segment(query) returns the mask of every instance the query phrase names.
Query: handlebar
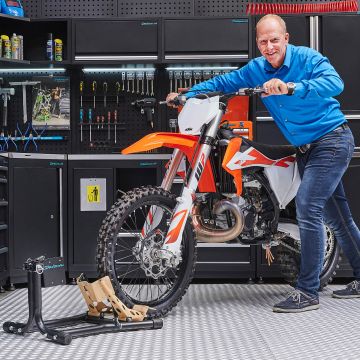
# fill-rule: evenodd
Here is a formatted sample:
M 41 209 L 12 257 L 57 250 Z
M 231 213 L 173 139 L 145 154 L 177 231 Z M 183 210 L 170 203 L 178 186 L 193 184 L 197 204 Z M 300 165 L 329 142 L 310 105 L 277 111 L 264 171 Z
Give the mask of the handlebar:
M 194 96 L 194 98 L 200 99 L 204 99 L 216 96 L 220 96 L 224 100 L 228 99 L 234 96 L 253 96 L 253 95 L 266 93 L 264 88 L 260 86 L 258 86 L 254 88 L 242 88 L 240 89 L 236 92 L 224 94 L 224 93 L 218 91 L 216 92 L 212 92 L 202 93 Z M 185 95 L 181 94 L 175 98 L 171 102 L 165 101 L 159 101 L 159 105 L 169 104 L 170 103 L 175 106 L 184 105 L 187 99 Z

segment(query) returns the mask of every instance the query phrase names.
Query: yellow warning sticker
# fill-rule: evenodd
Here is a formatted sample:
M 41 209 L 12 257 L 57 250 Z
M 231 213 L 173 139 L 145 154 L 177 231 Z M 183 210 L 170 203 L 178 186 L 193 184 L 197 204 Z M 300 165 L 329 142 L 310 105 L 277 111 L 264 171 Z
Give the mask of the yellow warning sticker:
M 98 185 L 88 185 L 87 188 L 87 199 L 88 203 L 100 203 L 100 186 Z

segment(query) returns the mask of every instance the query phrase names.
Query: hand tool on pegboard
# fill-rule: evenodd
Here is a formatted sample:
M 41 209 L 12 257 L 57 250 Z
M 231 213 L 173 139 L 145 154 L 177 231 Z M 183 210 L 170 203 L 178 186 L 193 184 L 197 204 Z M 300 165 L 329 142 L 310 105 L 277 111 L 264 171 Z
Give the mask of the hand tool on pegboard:
M 117 120 L 118 112 L 116 108 L 114 111 L 114 142 L 116 145 L 117 139 L 117 122 L 118 118 Z
M 130 104 L 139 108 L 140 108 L 141 114 L 145 114 L 148 122 L 149 122 L 152 129 L 154 128 L 153 120 L 154 108 L 154 107 L 156 103 L 156 99 L 154 98 L 143 98 L 145 99 L 140 99 L 135 101 Z
M 3 128 L 6 128 L 7 127 L 8 107 L 8 101 L 10 100 L 10 96 L 15 94 L 15 89 L 13 88 L 4 88 L 0 87 L 0 94 L 3 101 L 3 113 L 2 120 L 3 118 L 2 124 Z M 2 82 L 2 78 L 0 82 L 1 84 Z
M 288 14 L 311 13 L 354 12 L 359 12 L 359 5 L 358 0 L 340 0 L 338 1 L 333 1 L 325 3 L 308 3 L 304 4 L 294 3 L 281 3 L 277 2 L 273 3 L 264 2 L 260 3 L 256 2 L 252 2 L 248 3 L 246 7 L 246 11 L 247 15 L 252 15 L 273 14 L 271 13 L 280 14 Z
M 80 128 L 80 141 L 83 142 L 83 123 L 84 117 L 83 102 L 83 98 L 84 82 L 82 81 L 81 80 L 79 85 L 80 97 L 80 110 L 79 114 Z
M 93 100 L 93 107 L 95 111 L 96 108 L 96 96 L 97 86 L 97 82 L 94 80 L 92 83 Z
M 116 106 L 119 106 L 119 95 L 121 88 L 121 86 L 119 82 L 116 82 L 115 86 L 116 90 Z
M 111 111 L 108 111 L 107 115 L 107 119 L 108 125 L 107 123 L 108 129 L 108 140 L 110 140 L 110 129 L 111 115 Z
M 83 142 L 83 129 L 84 113 L 84 109 L 82 108 L 80 108 L 79 120 L 80 122 L 80 141 Z
M 89 140 L 91 144 L 92 141 L 92 124 L 93 116 L 93 112 L 91 108 L 89 108 L 88 111 L 88 115 L 89 131 Z
M 104 112 L 106 111 L 107 103 L 107 99 L 108 85 L 106 81 L 104 81 L 103 84 L 103 95 L 104 99 L 103 97 L 104 103 Z

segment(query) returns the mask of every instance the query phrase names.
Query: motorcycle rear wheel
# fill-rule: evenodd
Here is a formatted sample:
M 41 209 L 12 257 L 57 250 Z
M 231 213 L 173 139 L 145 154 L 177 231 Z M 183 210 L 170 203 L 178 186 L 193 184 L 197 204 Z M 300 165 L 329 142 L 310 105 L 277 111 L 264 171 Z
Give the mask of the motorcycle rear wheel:
M 112 207 L 108 212 L 99 231 L 97 250 L 97 266 L 100 277 L 109 276 L 113 285 L 117 297 L 130 308 L 136 304 L 142 304 L 157 309 L 147 314 L 149 318 L 163 316 L 176 306 L 186 292 L 194 273 L 196 261 L 196 242 L 190 220 L 186 222 L 181 245 L 181 260 L 177 267 L 166 267 L 162 261 L 155 257 L 156 250 L 161 247 L 168 229 L 173 210 L 176 204 L 175 196 L 161 188 L 150 186 L 134 189 L 124 194 Z M 148 212 L 152 206 L 157 210 L 162 211 L 161 222 L 144 236 L 140 235 L 146 221 Z
M 327 236 L 325 248 L 325 254 L 323 266 L 320 275 L 320 285 L 319 290 L 321 290 L 332 282 L 333 278 L 336 274 L 336 271 L 339 267 L 341 249 L 336 239 L 333 231 L 326 225 L 326 234 Z M 299 274 L 301 257 L 300 254 L 294 252 L 280 244 L 277 249 L 277 259 L 280 265 L 280 271 L 286 282 L 293 286 L 295 286 Z M 292 246 L 296 245 L 292 239 L 288 239 L 292 244 Z M 301 250 L 299 246 L 297 250 Z

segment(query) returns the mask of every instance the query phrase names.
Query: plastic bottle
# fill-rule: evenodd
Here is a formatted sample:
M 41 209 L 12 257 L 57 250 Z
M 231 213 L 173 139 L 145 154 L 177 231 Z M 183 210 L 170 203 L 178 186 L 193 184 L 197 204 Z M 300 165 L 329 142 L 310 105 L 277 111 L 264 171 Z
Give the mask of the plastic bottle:
M 11 43 L 9 37 L 6 35 L 1 35 L 2 40 L 3 54 L 2 54 L 4 58 L 11 59 Z
M 51 61 L 55 60 L 54 59 L 54 55 L 53 42 L 53 35 L 52 33 L 48 33 L 48 37 L 46 45 L 46 59 L 47 59 Z

